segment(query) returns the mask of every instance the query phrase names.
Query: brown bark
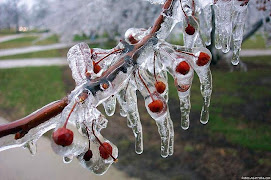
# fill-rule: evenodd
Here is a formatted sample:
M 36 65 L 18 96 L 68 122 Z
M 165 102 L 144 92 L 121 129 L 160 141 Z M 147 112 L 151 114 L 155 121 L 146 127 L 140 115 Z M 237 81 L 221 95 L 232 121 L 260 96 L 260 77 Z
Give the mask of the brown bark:
M 68 98 L 66 97 L 61 100 L 57 101 L 42 108 L 34 113 L 31 114 L 23 118 L 13 122 L 4 125 L 0 125 L 0 138 L 11 134 L 15 134 L 15 139 L 18 139 L 23 137 L 29 130 L 50 119 L 61 113 L 64 108 L 68 105 Z

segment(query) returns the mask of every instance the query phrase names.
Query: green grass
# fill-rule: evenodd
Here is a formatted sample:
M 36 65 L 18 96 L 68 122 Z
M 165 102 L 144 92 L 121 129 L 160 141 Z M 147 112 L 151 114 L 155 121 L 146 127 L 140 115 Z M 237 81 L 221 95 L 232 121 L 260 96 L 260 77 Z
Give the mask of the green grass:
M 207 126 L 207 130 L 210 134 L 211 138 L 216 138 L 218 134 L 222 134 L 230 143 L 256 150 L 271 151 L 271 134 L 270 127 L 263 124 L 256 119 L 248 121 L 244 116 L 240 108 L 249 104 L 257 104 L 257 102 L 267 101 L 271 99 L 270 82 L 271 77 L 270 68 L 249 70 L 249 72 L 222 72 L 215 69 L 216 67 L 212 68 L 213 80 L 213 91 L 210 110 L 210 120 Z M 195 75 L 191 91 L 191 96 L 192 112 L 200 114 L 202 102 L 198 77 Z M 175 89 L 173 78 L 169 77 L 169 94 L 171 98 L 178 99 L 176 88 Z M 243 58 L 246 63 L 252 60 L 249 58 Z M 265 57 L 270 61 L 271 57 Z M 265 64 L 265 60 L 260 63 Z M 258 83 L 262 81 L 264 83 Z M 260 109 L 256 110 L 260 112 Z
M 217 133 L 222 134 L 220 133 L 224 134 L 228 141 L 229 141 L 234 144 L 236 144 L 256 150 L 264 150 L 271 151 L 271 142 L 270 144 L 271 133 L 270 128 L 263 125 L 257 125 L 257 127 L 250 127 L 250 125 L 249 124 L 234 118 L 223 118 L 223 117 L 216 114 L 212 114 L 210 118 L 209 127 L 208 127 L 211 133 L 211 135 L 216 136 Z
M 182 34 L 178 35 L 172 35 L 166 40 L 172 44 L 179 45 L 179 46 L 183 46 L 184 44 L 183 39 L 183 35 Z
M 244 41 L 242 45 L 242 49 L 265 49 L 267 48 L 265 44 L 265 41 L 262 35 L 260 34 L 255 34 L 255 35 L 248 39 L 249 40 Z
M 38 38 L 38 36 L 28 36 L 7 41 L 0 43 L 0 49 L 14 48 L 18 48 L 27 46 L 38 45 L 47 45 L 57 43 L 59 42 L 59 37 L 57 35 L 53 35 L 45 39 L 35 42 Z
M 27 36 L 25 37 L 19 38 L 8 41 L 7 41 L 0 43 L 0 49 L 15 48 L 23 47 L 28 46 L 34 45 L 33 44 L 32 42 L 38 38 L 38 36 Z
M 271 56 L 258 56 L 256 57 L 241 57 L 241 60 L 244 62 L 248 62 L 252 63 L 259 64 L 271 65 Z
M 81 41 L 90 40 L 90 37 L 85 34 L 80 35 L 76 34 L 77 35 L 74 35 L 73 41 Z
M 59 42 L 59 37 L 57 35 L 53 35 L 47 38 L 36 42 L 34 45 L 45 45 L 54 44 Z
M 10 118 L 17 118 L 22 117 L 45 105 L 50 102 L 57 100 L 65 96 L 65 91 L 63 82 L 62 77 L 62 71 L 61 67 L 31 67 L 27 68 L 5 69 L 0 71 L 0 107 L 1 111 L 7 112 Z
M 0 36 L 4 36 L 9 35 L 16 34 L 16 30 L 14 29 L 1 29 L 0 32 Z

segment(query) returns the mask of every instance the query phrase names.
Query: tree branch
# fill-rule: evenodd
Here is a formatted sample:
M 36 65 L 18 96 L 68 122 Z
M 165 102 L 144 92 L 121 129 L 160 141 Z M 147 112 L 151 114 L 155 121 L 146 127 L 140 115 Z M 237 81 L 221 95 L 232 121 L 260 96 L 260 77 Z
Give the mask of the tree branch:
M 39 125 L 40 124 L 45 122 L 54 117 L 62 112 L 64 108 L 68 105 L 68 98 L 64 97 L 62 100 L 56 101 L 49 104 L 40 109 L 33 113 L 23 118 L 13 122 L 3 125 L 0 126 L 0 138 L 11 134 L 15 134 L 15 139 L 19 139 L 23 137 L 24 135 L 28 133 L 29 130 Z
M 9 123 L 4 125 L 0 125 L 0 138 L 11 134 L 15 134 L 15 139 L 19 139 L 23 137 L 24 135 L 28 133 L 28 131 L 47 121 L 53 117 L 61 113 L 63 110 L 68 104 L 68 99 L 67 97 L 63 98 L 64 99 L 49 104 L 37 111 L 25 117 L 14 122 Z M 104 78 L 109 74 L 116 69 L 123 63 L 126 56 L 127 56 L 131 57 L 135 62 L 137 58 L 135 54 L 142 47 L 160 30 L 161 26 L 164 21 L 165 15 L 164 17 L 161 13 L 158 18 L 156 20 L 150 32 L 150 34 L 146 35 L 141 41 L 133 46 L 133 50 L 125 54 L 116 64 L 112 66 L 103 73 L 102 76 L 90 81 L 94 83 Z M 173 2 L 175 2 L 178 0 L 167 0 L 164 5 L 163 8 L 163 12 L 169 11 L 172 10 Z

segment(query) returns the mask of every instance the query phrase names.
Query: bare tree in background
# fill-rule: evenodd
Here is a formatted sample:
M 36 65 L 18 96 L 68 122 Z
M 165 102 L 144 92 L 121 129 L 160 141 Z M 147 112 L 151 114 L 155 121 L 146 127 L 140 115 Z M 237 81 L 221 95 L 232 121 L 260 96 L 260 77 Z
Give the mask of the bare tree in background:
M 29 17 L 26 4 L 22 4 L 21 5 L 20 0 L 8 0 L 0 4 L 0 29 L 10 29 L 8 30 L 14 29 L 18 34 L 19 30 L 20 24 L 21 23 L 24 25 L 28 24 L 27 22 L 29 21 Z

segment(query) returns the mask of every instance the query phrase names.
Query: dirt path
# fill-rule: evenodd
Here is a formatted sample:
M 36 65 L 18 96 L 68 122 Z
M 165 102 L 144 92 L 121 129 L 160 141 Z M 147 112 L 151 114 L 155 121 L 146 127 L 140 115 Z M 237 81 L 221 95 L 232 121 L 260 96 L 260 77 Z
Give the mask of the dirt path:
M 67 65 L 67 61 L 66 58 L 34 58 L 32 59 L 18 59 L 4 60 L 0 60 L 0 69 L 18 68 L 19 67 L 31 67 L 42 66 L 46 66 L 59 65 L 57 66 Z
M 4 151 L 0 152 L 0 170 L 1 180 L 10 180 L 14 179 L 27 180 L 49 180 L 47 179 L 54 180 L 64 179 L 67 180 L 82 179 L 109 180 L 136 180 L 135 178 L 131 178 L 127 176 L 124 172 L 120 171 L 113 166 L 111 166 L 106 174 L 102 176 L 98 176 L 93 174 L 81 166 L 75 158 L 70 164 L 64 164 L 61 157 L 57 155 L 51 150 L 50 141 L 49 139 L 43 137 L 38 140 L 38 151 L 35 156 L 31 156 L 27 149 L 17 148 L 11 149 Z M 8 122 L 0 117 L 0 124 Z
M 264 56 L 270 56 L 271 54 L 271 50 L 269 49 L 260 49 L 256 50 L 248 49 L 244 49 L 246 50 L 241 50 L 240 55 L 242 57 L 249 57 Z

